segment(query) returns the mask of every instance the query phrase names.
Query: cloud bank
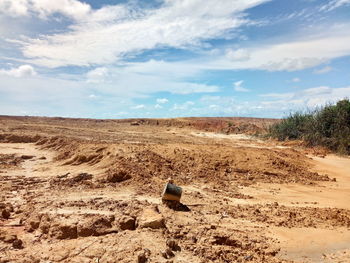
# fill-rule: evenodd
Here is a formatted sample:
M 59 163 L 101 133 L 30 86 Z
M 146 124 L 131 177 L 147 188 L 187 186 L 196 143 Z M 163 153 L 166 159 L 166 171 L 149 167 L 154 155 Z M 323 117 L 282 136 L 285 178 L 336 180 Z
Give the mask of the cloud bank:
M 71 25 L 68 31 L 51 35 L 47 35 L 21 42 L 22 50 L 24 56 L 31 59 L 32 63 L 48 67 L 57 67 L 73 65 L 82 66 L 110 64 L 120 60 L 130 54 L 161 47 L 180 48 L 202 45 L 204 40 L 223 37 L 230 31 L 250 22 L 244 15 L 245 10 L 263 3 L 268 0 L 238 0 L 234 2 L 230 0 L 208 1 L 204 4 L 199 0 L 166 0 L 161 7 L 156 9 L 140 10 L 130 5 L 105 6 L 100 9 L 91 11 L 91 19 L 84 18 L 84 13 L 89 11 L 84 9 L 84 5 L 80 6 L 75 0 L 70 0 L 73 4 L 77 4 L 77 9 L 82 11 L 76 11 L 73 16 L 80 19 Z M 44 14 L 58 11 L 52 6 L 52 10 L 47 8 L 39 12 Z M 61 6 L 60 12 L 69 16 L 66 9 L 57 2 L 57 6 Z M 34 1 L 43 4 L 49 1 Z M 65 3 L 70 1 L 59 0 Z

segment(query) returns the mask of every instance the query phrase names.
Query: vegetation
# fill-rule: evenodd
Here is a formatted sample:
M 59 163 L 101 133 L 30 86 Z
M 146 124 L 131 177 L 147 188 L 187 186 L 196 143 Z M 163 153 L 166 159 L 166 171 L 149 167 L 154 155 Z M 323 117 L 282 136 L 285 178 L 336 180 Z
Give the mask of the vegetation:
M 349 99 L 344 99 L 339 101 L 334 105 L 329 104 L 313 111 L 304 113 L 300 112 L 295 113 L 284 119 L 280 122 L 273 125 L 269 128 L 270 135 L 280 140 L 295 139 L 301 139 L 307 142 L 311 146 L 318 146 L 316 145 L 324 146 L 339 153 L 346 154 L 350 154 L 350 103 Z

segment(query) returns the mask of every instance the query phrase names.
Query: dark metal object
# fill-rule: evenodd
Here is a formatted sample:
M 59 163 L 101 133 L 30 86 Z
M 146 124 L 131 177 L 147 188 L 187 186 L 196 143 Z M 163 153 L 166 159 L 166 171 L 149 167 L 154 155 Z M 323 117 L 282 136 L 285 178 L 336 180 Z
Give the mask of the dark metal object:
M 165 187 L 162 194 L 162 200 L 175 201 L 180 202 L 180 200 L 182 193 L 182 188 L 171 183 L 167 183 L 165 186 Z

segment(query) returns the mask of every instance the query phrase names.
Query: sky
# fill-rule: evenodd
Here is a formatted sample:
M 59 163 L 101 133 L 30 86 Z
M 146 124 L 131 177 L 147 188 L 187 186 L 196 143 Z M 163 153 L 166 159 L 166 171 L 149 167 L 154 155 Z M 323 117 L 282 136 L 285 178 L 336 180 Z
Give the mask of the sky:
M 0 115 L 19 115 L 97 118 L 162 118 L 192 116 L 224 117 L 229 116 L 281 118 L 295 111 L 309 110 L 350 96 L 350 0 L 167 0 L 54 0 L 0 0 Z

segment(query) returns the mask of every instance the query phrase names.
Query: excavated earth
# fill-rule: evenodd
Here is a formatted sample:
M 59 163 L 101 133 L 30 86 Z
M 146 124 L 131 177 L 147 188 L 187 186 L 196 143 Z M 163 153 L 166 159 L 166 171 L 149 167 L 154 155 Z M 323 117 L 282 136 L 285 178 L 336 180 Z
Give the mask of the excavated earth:
M 332 155 L 324 149 L 311 149 L 304 146 L 302 142 L 290 142 L 282 143 L 257 137 L 252 135 L 264 132 L 267 126 L 278 120 L 247 118 L 198 118 L 164 119 L 102 120 L 0 116 L 0 263 L 11 262 L 101 262 L 199 262 L 350 262 L 350 158 Z M 161 193 L 169 177 L 184 190 L 179 206 L 170 206 L 161 202 Z

